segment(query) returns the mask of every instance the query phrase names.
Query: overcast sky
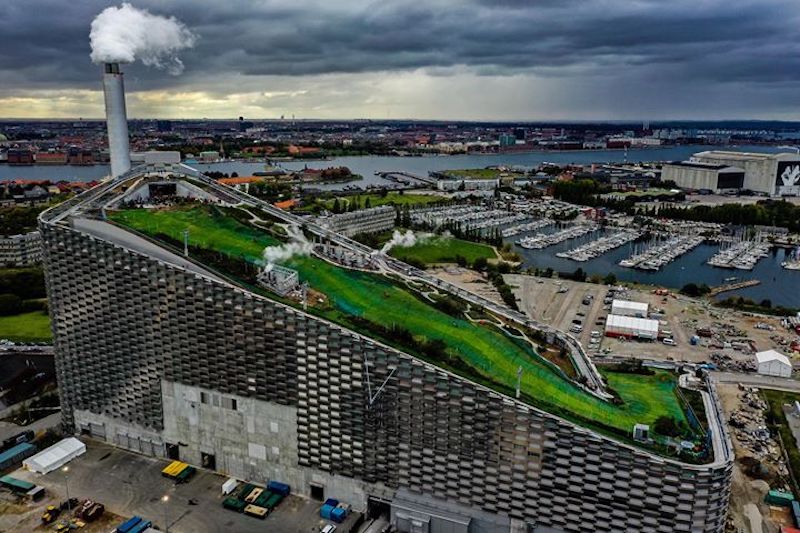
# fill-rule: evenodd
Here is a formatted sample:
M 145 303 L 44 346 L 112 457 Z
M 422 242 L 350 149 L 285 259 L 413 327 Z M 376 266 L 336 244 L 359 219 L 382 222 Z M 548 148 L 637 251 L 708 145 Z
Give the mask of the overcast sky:
M 138 64 L 124 66 L 130 117 L 274 118 L 295 115 L 299 118 L 391 118 L 521 120 L 723 119 L 727 118 L 800 119 L 800 0 L 427 0 L 420 2 L 385 0 L 133 0 L 131 4 L 161 15 L 175 15 L 197 35 L 195 48 L 180 53 L 186 69 L 179 77 Z M 0 4 L 0 117 L 102 117 L 101 71 L 90 62 L 89 29 L 93 17 L 112 3 L 95 0 L 3 0 Z

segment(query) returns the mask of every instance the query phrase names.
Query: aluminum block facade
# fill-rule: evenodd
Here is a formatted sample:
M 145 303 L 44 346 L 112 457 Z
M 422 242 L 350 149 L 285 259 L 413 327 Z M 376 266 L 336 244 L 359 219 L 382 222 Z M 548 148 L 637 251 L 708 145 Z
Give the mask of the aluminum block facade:
M 41 225 L 64 423 L 74 428 L 74 410 L 88 411 L 157 432 L 165 430 L 162 380 L 296 408 L 297 460 L 300 467 L 352 478 L 368 487 L 383 486 L 443 499 L 529 524 L 569 531 L 591 531 L 718 532 L 724 528 L 732 464 L 723 460 L 709 466 L 685 465 L 630 447 L 525 405 L 338 326 L 222 282 L 212 280 L 58 224 L 44 221 Z

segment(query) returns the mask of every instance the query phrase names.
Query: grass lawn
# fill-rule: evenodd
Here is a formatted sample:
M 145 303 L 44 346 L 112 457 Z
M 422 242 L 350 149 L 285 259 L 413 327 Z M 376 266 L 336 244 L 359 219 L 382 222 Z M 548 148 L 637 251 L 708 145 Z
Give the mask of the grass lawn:
M 635 374 L 606 371 L 601 369 L 602 373 L 611 388 L 615 390 L 625 402 L 625 406 L 628 411 L 641 419 L 648 418 L 654 420 L 663 415 L 669 416 L 679 421 L 688 422 L 674 392 L 675 380 L 673 375 L 665 371 L 656 370 L 654 375 L 650 376 Z M 703 416 L 699 412 L 697 416 Z
M 0 316 L 0 339 L 6 339 L 18 342 L 48 342 L 52 340 L 49 317 L 47 313 L 40 311 L 35 311 L 18 315 L 6 316 Z
M 408 290 L 383 276 L 344 269 L 312 257 L 295 257 L 284 265 L 298 271 L 301 279 L 308 282 L 312 288 L 326 294 L 333 309 L 315 312 L 349 327 L 348 317 L 359 316 L 386 327 L 401 325 L 412 333 L 417 341 L 440 339 L 447 345 L 449 354 L 468 364 L 476 373 L 508 389 L 515 387 L 517 367 L 523 367 L 522 392 L 531 402 L 546 409 L 568 415 L 575 415 L 629 433 L 635 423 L 652 423 L 662 414 L 681 415 L 672 387 L 671 377 L 664 372 L 654 376 L 624 376 L 614 382 L 620 386 L 619 394 L 627 402 L 622 406 L 615 406 L 589 395 L 558 374 L 530 348 L 488 325 L 479 325 L 446 314 L 423 302 Z M 195 236 L 194 244 L 200 244 L 259 263 L 262 249 L 277 242 L 274 238 L 255 228 L 249 227 L 233 219 L 215 216 L 208 207 L 185 208 L 160 210 L 128 210 L 110 214 L 111 218 L 148 234 L 163 233 L 178 240 L 186 227 Z
M 389 254 L 403 261 L 411 259 L 427 264 L 440 263 L 455 263 L 457 256 L 462 256 L 471 264 L 478 258 L 494 259 L 497 257 L 492 247 L 487 245 L 454 238 L 433 237 L 433 238 L 419 242 L 413 246 L 404 248 L 398 247 L 392 249 Z
M 370 207 L 376 207 L 384 205 L 393 205 L 397 206 L 408 205 L 423 205 L 443 201 L 448 199 L 442 196 L 429 194 L 418 194 L 408 193 L 390 192 L 385 195 L 371 194 L 338 197 L 339 202 L 342 207 L 349 206 L 351 201 L 358 201 L 361 208 L 365 207 L 366 200 L 369 199 L 370 203 Z M 319 201 L 326 209 L 331 210 L 334 206 L 335 198 Z

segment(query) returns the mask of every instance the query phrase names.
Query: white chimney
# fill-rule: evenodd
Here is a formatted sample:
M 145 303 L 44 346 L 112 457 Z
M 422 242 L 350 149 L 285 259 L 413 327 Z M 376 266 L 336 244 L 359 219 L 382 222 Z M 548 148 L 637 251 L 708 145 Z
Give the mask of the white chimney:
M 118 63 L 105 63 L 103 81 L 109 147 L 111 167 L 111 177 L 116 178 L 130 169 L 130 152 L 123 75 L 120 71 Z

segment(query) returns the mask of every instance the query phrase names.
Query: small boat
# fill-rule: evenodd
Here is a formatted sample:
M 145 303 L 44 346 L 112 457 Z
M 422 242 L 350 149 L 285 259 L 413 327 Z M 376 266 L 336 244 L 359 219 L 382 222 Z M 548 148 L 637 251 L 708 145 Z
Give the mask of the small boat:
M 738 279 L 736 276 L 732 276 L 732 277 L 723 278 L 725 279 L 723 281 L 727 283 L 735 281 Z

